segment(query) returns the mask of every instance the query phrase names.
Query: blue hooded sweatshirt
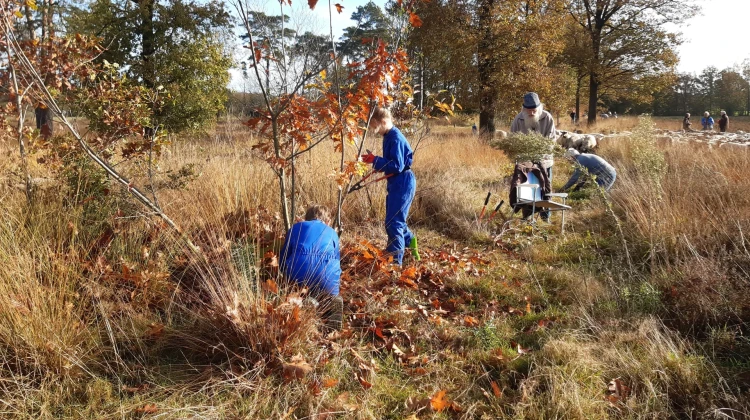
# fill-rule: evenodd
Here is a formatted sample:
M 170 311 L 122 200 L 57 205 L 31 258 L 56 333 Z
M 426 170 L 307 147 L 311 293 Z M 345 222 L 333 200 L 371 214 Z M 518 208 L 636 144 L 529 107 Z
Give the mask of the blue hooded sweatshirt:
M 340 261 L 339 237 L 331 227 L 319 220 L 298 222 L 294 224 L 287 234 L 280 255 L 280 270 L 290 280 L 295 282 L 301 286 L 307 286 L 315 293 L 325 292 L 336 297 L 339 293 L 341 272 Z
M 388 238 L 387 251 L 393 254 L 396 262 L 401 266 L 403 259 L 404 250 L 414 236 L 408 227 L 406 221 L 416 191 L 416 179 L 410 168 L 413 162 L 413 152 L 407 140 L 397 127 L 392 127 L 383 137 L 383 157 L 376 157 L 373 163 L 373 168 L 386 174 L 394 174 L 387 181 L 386 214 L 385 227 Z

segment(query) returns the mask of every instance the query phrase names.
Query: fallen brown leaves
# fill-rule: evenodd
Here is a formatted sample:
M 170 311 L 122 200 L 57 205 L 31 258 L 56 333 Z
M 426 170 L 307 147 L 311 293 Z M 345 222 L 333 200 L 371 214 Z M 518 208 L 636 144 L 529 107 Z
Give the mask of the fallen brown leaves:
M 126 392 L 135 393 L 144 391 L 149 389 L 149 384 L 142 384 L 133 387 L 129 386 L 124 386 L 122 387 L 122 391 Z
M 605 401 L 607 401 L 611 406 L 619 411 L 625 406 L 625 402 L 628 398 L 630 394 L 630 387 L 624 384 L 620 377 L 611 380 L 608 385 L 608 393 L 605 397 Z
M 493 395 L 498 398 L 500 398 L 502 395 L 502 391 L 498 385 L 495 381 L 491 381 L 491 386 L 493 391 Z
M 323 380 L 322 385 L 325 388 L 331 388 L 336 386 L 339 382 L 339 380 L 334 378 L 328 378 Z
M 156 404 L 150 403 L 136 409 L 136 412 L 144 414 L 153 414 L 158 412 L 158 408 Z
M 376 354 L 391 357 L 403 366 L 404 372 L 413 377 L 427 376 L 429 372 L 427 368 L 433 355 L 421 353 L 413 338 L 410 326 L 416 320 L 425 320 L 434 325 L 452 325 L 473 328 L 482 324 L 481 314 L 467 313 L 477 306 L 478 297 L 464 289 L 452 285 L 460 277 L 478 277 L 485 275 L 489 260 L 483 256 L 481 251 L 466 248 L 458 249 L 448 246 L 438 250 L 422 250 L 422 260 L 419 264 L 407 266 L 402 269 L 392 266 L 392 258 L 368 241 L 361 240 L 342 248 L 342 293 L 352 316 L 350 325 L 353 331 L 364 333 Z M 450 398 L 447 390 L 439 390 L 429 397 L 420 399 L 410 398 L 407 407 L 417 413 L 426 410 L 434 413 L 446 411 L 462 412 L 461 406 Z M 377 366 L 374 360 L 367 360 L 353 350 L 355 371 L 353 376 L 365 390 L 372 388 Z
M 479 321 L 475 318 L 471 316 L 468 315 L 464 317 L 464 325 L 468 327 L 474 327 L 479 325 Z
M 434 411 L 438 412 L 442 411 L 449 406 L 449 401 L 445 397 L 447 390 L 439 390 L 430 400 L 430 406 Z
M 307 363 L 304 359 L 301 354 L 296 354 L 298 355 L 293 356 L 289 362 L 282 364 L 283 371 L 282 375 L 286 383 L 295 380 L 303 379 L 307 374 L 313 370 L 312 366 Z
M 345 246 L 342 252 L 342 294 L 349 297 L 349 305 L 355 315 L 355 327 L 366 328 L 381 339 L 385 338 L 373 319 L 366 313 L 381 309 L 422 316 L 436 324 L 440 324 L 442 319 L 456 317 L 458 322 L 463 322 L 463 317 L 458 318 L 457 307 L 474 302 L 475 297 L 464 290 L 446 286 L 457 279 L 459 275 L 477 277 L 484 274 L 489 261 L 483 257 L 481 251 L 464 248 L 460 250 L 448 246 L 436 251 L 422 250 L 422 263 L 400 269 L 392 265 L 392 257 L 384 253 L 368 241 L 362 240 Z M 422 302 L 407 304 L 395 297 L 402 289 L 416 291 Z M 478 323 L 478 319 L 471 317 Z
M 419 399 L 409 398 L 407 401 L 407 408 L 412 411 L 419 413 L 423 411 L 435 413 L 439 413 L 448 410 L 459 414 L 462 410 L 461 406 L 455 401 L 450 400 L 447 395 L 449 391 L 442 389 L 436 392 L 430 397 Z M 415 419 L 418 414 L 412 414 Z

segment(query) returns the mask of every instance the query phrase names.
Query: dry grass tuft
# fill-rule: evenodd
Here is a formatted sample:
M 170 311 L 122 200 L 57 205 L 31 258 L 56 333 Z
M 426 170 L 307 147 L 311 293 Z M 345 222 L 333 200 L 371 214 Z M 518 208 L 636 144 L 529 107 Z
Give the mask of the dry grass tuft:
M 631 326 L 623 323 L 605 326 L 587 318 L 584 330 L 549 341 L 536 358 L 537 366 L 521 386 L 523 395 L 516 414 L 523 418 L 572 418 L 579 419 L 602 418 L 619 415 L 629 418 L 656 418 L 711 417 L 723 414 L 732 416 L 733 408 L 742 408 L 733 391 L 726 386 L 711 365 L 704 359 L 696 356 L 688 343 L 664 327 L 658 320 L 647 318 Z M 630 389 L 621 398 L 609 399 L 608 384 L 617 377 Z

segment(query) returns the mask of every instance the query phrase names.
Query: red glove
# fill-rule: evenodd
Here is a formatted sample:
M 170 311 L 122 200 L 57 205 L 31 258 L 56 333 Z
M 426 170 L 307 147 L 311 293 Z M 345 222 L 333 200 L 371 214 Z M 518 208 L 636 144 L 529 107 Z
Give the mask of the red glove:
M 376 156 L 371 153 L 368 152 L 367 154 L 361 156 L 363 162 L 366 163 L 370 164 L 374 163 Z

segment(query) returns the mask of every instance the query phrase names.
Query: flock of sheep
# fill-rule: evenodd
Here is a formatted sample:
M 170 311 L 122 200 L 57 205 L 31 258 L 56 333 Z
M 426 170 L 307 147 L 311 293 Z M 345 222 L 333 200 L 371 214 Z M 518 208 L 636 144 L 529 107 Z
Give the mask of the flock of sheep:
M 709 148 L 717 147 L 722 148 L 730 148 L 738 150 L 750 151 L 750 134 L 740 130 L 732 133 L 723 133 L 712 131 L 674 131 L 658 129 L 656 133 L 656 140 L 659 145 L 670 145 L 684 143 L 693 143 L 702 144 Z M 629 137 L 632 133 L 627 131 L 607 135 L 598 133 L 584 134 L 559 130 L 555 142 L 564 149 L 574 148 L 582 153 L 590 153 L 604 140 L 611 138 L 618 138 Z M 510 134 L 501 130 L 496 133 L 496 137 L 505 138 Z
M 607 137 L 611 137 L 603 134 L 583 134 L 560 130 L 557 131 L 556 143 L 566 150 L 572 147 L 582 153 L 590 153 L 597 145 L 599 141 Z M 495 137 L 502 139 L 508 137 L 510 133 L 500 130 L 495 133 Z M 618 134 L 617 136 L 622 136 L 622 134 Z
M 712 131 L 681 131 L 657 130 L 657 135 L 656 139 L 658 144 L 676 144 L 691 143 L 700 144 L 710 148 L 718 147 L 719 148 L 726 148 L 746 151 L 750 150 L 750 134 L 740 130 L 730 133 L 724 133 Z

